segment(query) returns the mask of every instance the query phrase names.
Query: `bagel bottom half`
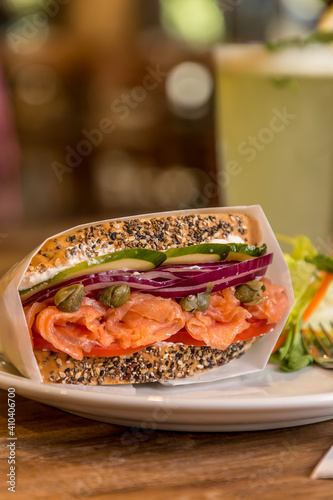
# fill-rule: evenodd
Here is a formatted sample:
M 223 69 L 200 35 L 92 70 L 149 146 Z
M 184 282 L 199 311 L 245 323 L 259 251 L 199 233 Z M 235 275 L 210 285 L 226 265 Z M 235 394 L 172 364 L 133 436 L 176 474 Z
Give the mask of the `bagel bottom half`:
M 85 357 L 81 360 L 77 360 L 64 353 L 35 349 L 34 353 L 44 382 L 60 383 L 64 384 L 103 385 L 135 383 L 145 383 L 170 380 L 192 376 L 225 364 L 241 356 L 258 340 L 254 338 L 232 344 L 224 351 L 205 346 L 189 346 L 182 344 L 163 343 L 145 348 L 137 353 L 110 357 Z

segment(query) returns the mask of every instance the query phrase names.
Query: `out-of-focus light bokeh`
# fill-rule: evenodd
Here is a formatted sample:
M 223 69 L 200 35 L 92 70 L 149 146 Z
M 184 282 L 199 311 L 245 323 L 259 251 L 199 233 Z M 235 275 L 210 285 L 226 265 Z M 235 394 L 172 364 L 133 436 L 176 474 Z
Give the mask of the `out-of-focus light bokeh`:
M 225 32 L 225 25 L 223 12 L 216 0 L 160 0 L 161 6 L 161 22 L 163 27 L 170 35 L 183 40 L 190 45 L 198 49 L 206 47 L 223 39 Z
M 324 3 L 319 0 L 287 2 L 280 0 L 68 0 L 6 0 L 0 4 L 0 68 L 3 74 L 2 94 L 7 110 L 0 131 L 0 142 L 12 145 L 6 166 L 0 166 L 0 185 L 6 196 L 6 206 L 15 207 L 0 212 L 0 225 L 6 222 L 9 210 L 20 223 L 36 224 L 45 221 L 70 219 L 76 221 L 163 210 L 215 206 L 225 202 L 225 185 L 219 178 L 221 167 L 217 154 L 216 91 L 217 70 L 212 55 L 216 46 L 232 42 L 254 42 L 286 35 L 307 33 L 315 27 L 323 12 Z

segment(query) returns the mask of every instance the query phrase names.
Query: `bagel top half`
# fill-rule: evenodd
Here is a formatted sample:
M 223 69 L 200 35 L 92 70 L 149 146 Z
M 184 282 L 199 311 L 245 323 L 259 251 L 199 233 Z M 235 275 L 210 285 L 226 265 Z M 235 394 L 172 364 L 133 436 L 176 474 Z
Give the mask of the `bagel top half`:
M 254 217 L 239 213 L 218 213 L 196 214 L 181 214 L 152 217 L 133 218 L 105 221 L 94 224 L 84 225 L 60 234 L 47 240 L 33 257 L 20 284 L 20 291 L 51 278 L 60 271 L 67 269 L 81 262 L 114 252 L 134 248 L 144 248 L 162 251 L 171 248 L 187 246 L 193 244 L 208 243 L 214 240 L 223 240 L 227 242 L 242 242 L 257 246 L 261 243 L 261 233 L 258 222 Z

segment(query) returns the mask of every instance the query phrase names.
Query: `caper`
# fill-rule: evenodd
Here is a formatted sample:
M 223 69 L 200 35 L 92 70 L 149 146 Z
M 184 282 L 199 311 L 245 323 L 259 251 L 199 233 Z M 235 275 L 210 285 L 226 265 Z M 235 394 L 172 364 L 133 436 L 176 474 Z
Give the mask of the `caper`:
M 130 287 L 127 285 L 117 285 L 111 286 L 103 290 L 98 300 L 104 305 L 108 307 L 114 308 L 118 308 L 124 304 L 129 300 L 130 296 Z
M 129 300 L 130 296 L 130 287 L 127 285 L 118 285 L 120 286 L 115 286 L 112 295 L 112 301 L 111 306 L 115 308 L 119 307 L 126 303 Z
M 256 305 L 266 300 L 261 296 L 266 289 L 265 285 L 259 281 L 254 280 L 241 285 L 236 287 L 235 297 L 242 303 L 249 305 Z
M 203 292 L 201 292 L 197 294 L 197 309 L 200 311 L 204 311 L 208 309 L 210 302 L 211 294 L 207 291 Z
M 198 299 L 196 295 L 189 295 L 185 297 L 184 297 L 180 300 L 180 304 L 183 310 L 187 311 L 188 312 L 194 312 L 198 307 Z
M 80 307 L 82 303 L 85 293 L 84 286 L 81 284 L 75 284 L 70 286 L 62 288 L 55 294 L 54 298 L 54 302 L 56 306 L 61 312 L 65 312 L 69 313 L 76 312 Z

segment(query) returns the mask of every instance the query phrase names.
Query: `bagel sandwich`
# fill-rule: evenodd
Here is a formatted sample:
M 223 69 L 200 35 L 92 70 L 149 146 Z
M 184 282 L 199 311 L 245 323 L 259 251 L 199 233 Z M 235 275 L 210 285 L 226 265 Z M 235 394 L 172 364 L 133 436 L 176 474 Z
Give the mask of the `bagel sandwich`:
M 266 275 L 274 264 L 274 256 L 264 240 L 260 220 L 246 211 L 240 212 L 217 209 L 185 211 L 110 220 L 77 227 L 48 239 L 32 257 L 19 284 L 19 292 L 33 351 L 43 382 L 50 383 L 96 385 L 155 382 L 187 378 L 216 368 L 240 357 L 256 343 L 258 339 L 272 331 L 285 315 L 290 305 L 283 283 L 273 283 Z

